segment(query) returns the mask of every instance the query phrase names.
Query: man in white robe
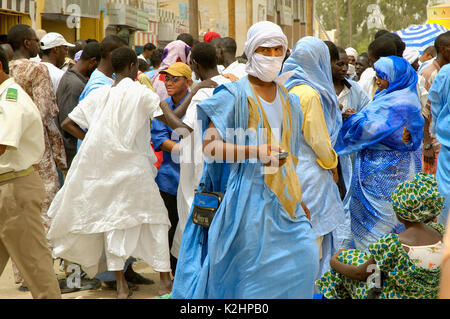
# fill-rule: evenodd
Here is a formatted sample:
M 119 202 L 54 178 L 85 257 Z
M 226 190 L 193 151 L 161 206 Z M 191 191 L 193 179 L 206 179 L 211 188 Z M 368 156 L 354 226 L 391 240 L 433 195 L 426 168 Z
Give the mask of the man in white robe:
M 53 219 L 48 235 L 52 243 L 54 255 L 74 262 L 81 265 L 83 269 L 90 277 L 107 270 L 115 272 L 117 284 L 118 298 L 127 298 L 130 294 L 123 272 L 125 261 L 131 256 L 142 259 L 156 271 L 160 273 L 160 294 L 167 294 L 171 289 L 168 235 L 170 224 L 167 212 L 155 181 L 156 169 L 153 165 L 156 161 L 156 157 L 150 146 L 150 121 L 159 107 L 159 97 L 149 89 L 134 81 L 138 73 L 137 55 L 128 48 L 120 48 L 113 51 L 111 59 L 116 79 L 113 85 L 106 85 L 86 97 L 69 115 L 68 120 L 88 130 L 87 134 L 78 127 L 77 137 L 84 140 L 72 163 L 64 185 L 55 198 L 47 214 Z

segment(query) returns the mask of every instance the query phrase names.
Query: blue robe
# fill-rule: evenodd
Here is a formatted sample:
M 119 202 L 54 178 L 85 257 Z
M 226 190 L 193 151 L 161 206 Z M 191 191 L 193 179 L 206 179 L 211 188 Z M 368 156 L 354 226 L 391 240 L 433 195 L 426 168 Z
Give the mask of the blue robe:
M 292 195 L 298 196 L 301 192 L 300 188 L 294 190 L 295 194 L 286 189 L 283 182 L 279 183 L 280 189 L 284 189 L 284 196 L 277 196 L 268 183 L 269 176 L 264 174 L 264 166 L 257 160 L 248 160 L 237 163 L 220 163 L 206 159 L 201 181 L 209 191 L 226 191 L 222 204 L 217 212 L 209 229 L 205 229 L 192 223 L 192 210 L 184 232 L 179 256 L 173 290 L 173 299 L 203 299 L 207 298 L 228 299 L 241 299 L 312 298 L 315 277 L 318 269 L 318 249 L 308 220 L 299 202 L 295 202 L 290 213 L 285 205 Z M 253 108 L 248 100 L 256 101 L 247 77 L 237 82 L 226 84 L 216 89 L 214 96 L 198 104 L 198 118 L 201 122 L 203 134 L 212 122 L 226 142 L 241 145 L 267 144 L 267 139 L 262 136 L 264 117 L 261 107 Z M 287 107 L 290 111 L 290 116 L 283 128 L 283 138 L 289 135 L 289 145 L 284 145 L 290 152 L 290 160 L 281 170 L 283 177 L 290 176 L 296 178 L 294 160 L 300 151 L 299 133 L 302 114 L 300 110 L 298 98 L 281 91 L 283 100 L 288 101 Z M 227 129 L 244 129 L 247 134 L 245 138 L 227 135 Z
M 317 163 L 317 156 L 301 134 L 299 136 L 302 146 L 302 150 L 299 156 L 299 162 L 297 169 L 303 192 L 303 201 L 311 212 L 314 235 L 318 238 L 326 235 L 322 247 L 322 258 L 320 264 L 320 270 L 317 280 L 330 268 L 329 262 L 331 257 L 342 245 L 340 232 L 335 232 L 339 225 L 343 224 L 345 220 L 344 208 L 340 196 L 338 187 L 334 181 L 331 170 L 326 170 Z M 284 64 L 283 72 L 293 72 L 294 74 L 286 83 L 286 87 L 290 90 L 295 87 L 304 84 L 313 88 L 319 95 L 325 120 L 330 137 L 331 145 L 334 146 L 340 129 L 342 125 L 342 117 L 332 79 L 329 50 L 325 43 L 320 39 L 312 37 L 306 37 L 298 41 L 290 57 Z
M 429 92 L 429 99 L 431 102 L 431 110 L 433 119 L 431 127 L 432 133 L 436 134 L 437 139 L 441 145 L 441 149 L 438 158 L 436 177 L 438 184 L 439 191 L 444 198 L 445 198 L 444 209 L 439 218 L 439 222 L 446 225 L 450 208 L 450 100 L 448 97 L 450 90 L 450 66 L 446 64 L 440 71 L 436 77 Z
M 338 226 L 342 230 L 337 232 L 339 236 L 338 240 L 341 244 L 341 248 L 348 249 L 350 248 L 352 239 L 350 228 L 351 221 L 350 220 L 350 209 L 349 207 L 351 195 L 351 181 L 356 154 L 352 154 L 348 155 L 342 155 L 338 158 L 341 166 L 342 175 L 346 188 L 347 192 L 343 202 L 345 213 L 345 217 L 346 219 L 344 225 Z M 352 108 L 357 112 L 362 111 L 366 105 L 370 103 L 371 99 L 364 90 L 360 87 L 358 83 L 352 80 L 347 80 L 351 85 L 350 92 L 348 98 L 348 107 Z
M 421 114 L 421 105 L 416 92 L 417 76 L 414 70 L 405 59 L 396 57 L 380 58 L 375 65 L 375 69 L 380 76 L 390 82 L 389 88 L 376 94 L 374 100 L 361 111 L 345 121 L 338 138 L 336 149 L 339 155 L 345 155 L 357 152 L 350 190 L 351 194 L 350 203 L 351 229 L 355 247 L 361 250 L 367 250 L 368 246 L 382 236 L 389 233 L 402 231 L 404 227 L 398 221 L 393 210 L 391 196 L 398 184 L 411 178 L 422 169 L 421 164 L 421 147 L 423 136 L 424 119 Z M 411 141 L 405 144 L 402 140 L 404 127 L 410 131 Z

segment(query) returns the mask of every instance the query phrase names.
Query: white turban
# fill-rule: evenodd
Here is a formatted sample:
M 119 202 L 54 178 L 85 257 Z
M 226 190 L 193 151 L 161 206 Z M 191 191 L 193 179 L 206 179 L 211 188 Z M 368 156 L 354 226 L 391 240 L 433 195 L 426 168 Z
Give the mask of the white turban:
M 245 44 L 244 51 L 247 57 L 248 61 L 250 61 L 257 48 L 261 46 L 266 47 L 274 47 L 282 45 L 284 50 L 284 55 L 287 51 L 288 47 L 288 40 L 286 36 L 283 32 L 280 26 L 271 22 L 267 21 L 263 21 L 255 24 L 248 30 L 247 36 L 247 40 Z
M 349 56 L 353 56 L 355 59 L 355 61 L 358 57 L 358 52 L 353 48 L 350 47 L 345 50 L 348 57 Z
M 244 51 L 248 59 L 246 67 L 246 72 L 250 75 L 254 76 L 265 82 L 269 82 L 276 81 L 282 66 L 282 64 L 288 48 L 288 41 L 280 26 L 268 21 L 264 21 L 254 24 L 248 31 L 247 36 L 247 40 L 245 44 Z M 279 57 L 266 57 L 259 54 L 255 54 L 256 49 L 261 46 L 271 48 L 281 46 L 283 47 L 283 55 Z
M 403 54 L 403 58 L 407 60 L 410 64 L 413 64 L 416 60 L 420 58 L 420 53 L 418 49 L 411 47 L 407 47 L 404 52 Z

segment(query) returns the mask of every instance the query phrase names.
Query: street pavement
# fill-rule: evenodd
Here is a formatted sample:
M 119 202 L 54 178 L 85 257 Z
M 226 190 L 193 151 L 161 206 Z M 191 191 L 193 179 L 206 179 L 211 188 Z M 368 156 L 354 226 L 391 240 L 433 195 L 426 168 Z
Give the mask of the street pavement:
M 133 292 L 131 299 L 152 299 L 157 296 L 159 283 L 159 274 L 153 271 L 153 269 L 143 262 L 138 261 L 133 266 L 134 270 L 145 277 L 153 280 L 156 283 L 152 285 L 139 285 L 139 289 Z M 18 290 L 19 285 L 15 285 L 11 262 L 9 261 L 3 273 L 0 277 L 0 299 L 32 299 L 31 292 L 22 292 Z M 62 295 L 62 299 L 116 299 L 116 292 L 113 290 L 105 290 L 101 288 L 97 290 L 81 291 Z M 58 278 L 64 278 L 64 273 L 61 272 L 59 268 L 59 259 L 55 263 L 55 272 L 58 276 Z

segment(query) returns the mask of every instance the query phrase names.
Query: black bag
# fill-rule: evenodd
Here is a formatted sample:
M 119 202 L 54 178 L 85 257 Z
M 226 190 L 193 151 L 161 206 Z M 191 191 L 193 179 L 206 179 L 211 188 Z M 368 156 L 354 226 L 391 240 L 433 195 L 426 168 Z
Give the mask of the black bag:
M 219 208 L 225 194 L 218 192 L 208 192 L 203 190 L 201 191 L 196 191 L 193 202 L 193 210 L 192 219 L 195 224 L 207 228 L 209 228 L 216 213 Z M 202 184 L 200 187 L 204 186 Z

